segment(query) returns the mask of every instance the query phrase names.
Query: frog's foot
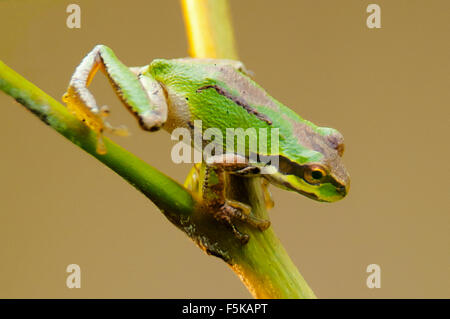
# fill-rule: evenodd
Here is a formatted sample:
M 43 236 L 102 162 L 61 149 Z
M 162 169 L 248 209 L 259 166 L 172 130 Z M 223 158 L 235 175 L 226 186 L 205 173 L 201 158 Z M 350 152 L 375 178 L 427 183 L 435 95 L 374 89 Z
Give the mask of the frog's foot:
M 78 97 L 76 93 L 75 94 L 71 88 L 63 95 L 62 101 L 66 104 L 68 110 L 94 132 L 97 136 L 97 153 L 101 154 L 105 154 L 106 150 L 103 139 L 103 133 L 105 129 L 105 123 L 103 119 L 108 113 L 107 108 L 104 107 L 102 112 L 96 107 L 88 107 L 83 100 Z
M 227 199 L 225 205 L 233 208 L 239 212 L 239 213 L 235 214 L 235 218 L 247 223 L 256 228 L 262 231 L 263 231 L 270 227 L 270 221 L 258 218 L 252 215 L 251 207 L 238 201 Z
M 121 126 L 115 127 L 108 123 L 105 119 L 110 113 L 109 108 L 105 105 L 99 108 L 88 108 L 78 99 L 76 95 L 72 95 L 68 92 L 63 95 L 63 100 L 66 104 L 68 110 L 93 131 L 97 134 L 97 145 L 96 150 L 98 154 L 106 154 L 106 149 L 103 138 L 103 132 L 108 131 L 120 136 L 128 136 L 129 132 L 125 126 Z
M 150 76 L 142 74 L 147 70 L 147 67 L 138 68 L 134 67 L 130 69 L 123 64 L 115 55 L 111 49 L 103 45 L 97 45 L 83 60 L 76 69 L 70 81 L 67 92 L 63 97 L 68 109 L 98 135 L 97 152 L 101 154 L 106 153 L 102 135 L 104 131 L 108 130 L 119 135 L 128 135 L 124 127 L 113 127 L 105 121 L 104 117 L 108 115 L 109 111 L 107 107 L 98 107 L 95 99 L 88 87 L 99 69 L 106 75 L 119 98 L 128 109 L 135 115 L 143 129 L 150 131 L 155 131 L 163 125 L 167 118 L 167 105 L 163 90 L 160 84 Z
M 214 215 L 217 220 L 225 223 L 231 228 L 235 236 L 242 244 L 246 244 L 249 240 L 249 235 L 246 234 L 239 231 L 232 221 L 238 220 L 248 224 L 262 231 L 266 230 L 270 225 L 270 221 L 262 219 L 255 217 L 251 214 L 251 208 L 244 204 L 237 201 L 227 200 L 219 209 Z

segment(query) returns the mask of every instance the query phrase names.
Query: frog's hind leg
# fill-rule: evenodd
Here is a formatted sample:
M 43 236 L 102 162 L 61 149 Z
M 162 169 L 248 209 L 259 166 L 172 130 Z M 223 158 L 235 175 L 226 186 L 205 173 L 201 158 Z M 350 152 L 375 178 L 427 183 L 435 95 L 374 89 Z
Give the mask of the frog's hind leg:
M 102 153 L 106 153 L 102 141 L 102 134 L 105 129 L 110 130 L 121 135 L 126 134 L 123 128 L 114 128 L 102 119 L 110 112 L 106 106 L 100 107 L 98 106 L 94 97 L 88 89 L 88 87 L 99 68 L 106 75 L 118 97 L 129 110 L 137 117 L 142 128 L 146 130 L 153 131 L 158 129 L 163 125 L 167 118 L 167 106 L 163 90 L 157 81 L 146 75 L 143 75 L 146 69 L 128 68 L 117 58 L 111 49 L 103 45 L 97 45 L 83 60 L 76 69 L 72 77 L 67 92 L 63 95 L 63 100 L 66 104 L 69 110 L 73 113 L 99 136 L 99 143 L 97 147 L 97 152 Z
M 254 170 L 250 168 L 243 157 L 233 154 L 224 154 L 226 155 L 214 156 L 207 160 L 205 176 L 203 186 L 203 199 L 206 205 L 213 212 L 216 219 L 227 224 L 232 230 L 236 238 L 240 240 L 243 244 L 247 243 L 249 239 L 248 235 L 240 232 L 234 224 L 234 221 L 238 220 L 248 224 L 262 231 L 266 229 L 270 226 L 270 221 L 258 218 L 252 215 L 250 207 L 240 202 L 226 198 L 226 186 L 228 174 L 236 174 L 246 176 L 251 176 L 248 172 Z

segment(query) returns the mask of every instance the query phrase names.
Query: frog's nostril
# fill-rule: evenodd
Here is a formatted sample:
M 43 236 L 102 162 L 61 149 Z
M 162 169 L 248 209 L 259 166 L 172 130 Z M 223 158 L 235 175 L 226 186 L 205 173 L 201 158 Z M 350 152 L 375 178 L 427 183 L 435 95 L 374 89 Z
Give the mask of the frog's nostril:
M 342 185 L 342 186 L 337 187 L 337 192 L 344 197 L 345 196 L 347 195 L 349 188 L 350 187 L 346 186 Z

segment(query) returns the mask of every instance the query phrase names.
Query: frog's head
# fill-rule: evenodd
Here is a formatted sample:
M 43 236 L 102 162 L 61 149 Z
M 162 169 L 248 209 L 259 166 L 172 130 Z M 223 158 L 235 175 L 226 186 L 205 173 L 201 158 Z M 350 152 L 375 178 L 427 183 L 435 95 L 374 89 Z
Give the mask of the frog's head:
M 342 162 L 342 157 L 344 150 L 343 136 L 337 131 L 333 129 L 319 127 L 314 130 L 302 130 L 302 135 L 297 137 L 302 144 L 303 152 L 303 158 L 300 160 L 291 156 L 279 156 L 279 168 L 266 176 L 266 178 L 279 187 L 297 192 L 315 200 L 327 202 L 333 202 L 342 199 L 348 192 L 350 184 L 350 178 Z

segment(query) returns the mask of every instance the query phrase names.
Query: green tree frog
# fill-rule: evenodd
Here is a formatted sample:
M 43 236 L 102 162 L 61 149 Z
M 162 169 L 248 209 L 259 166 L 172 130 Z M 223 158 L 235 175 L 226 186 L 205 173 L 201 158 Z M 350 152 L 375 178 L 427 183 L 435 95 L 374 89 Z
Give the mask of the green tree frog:
M 341 199 L 347 194 L 350 183 L 349 176 L 341 160 L 344 150 L 343 136 L 335 129 L 316 126 L 276 100 L 254 81 L 241 62 L 232 60 L 183 58 L 179 59 L 156 59 L 146 66 L 129 68 L 119 61 L 111 49 L 104 45 L 97 45 L 83 60 L 74 73 L 63 99 L 70 111 L 74 114 L 98 135 L 98 153 L 106 153 L 101 134 L 107 129 L 120 134 L 125 132 L 121 129 L 113 127 L 103 119 L 110 112 L 106 106 L 99 107 L 88 87 L 99 68 L 107 76 L 118 97 L 137 119 L 142 129 L 152 132 L 162 128 L 170 132 L 179 127 L 194 131 L 194 122 L 202 121 L 202 129 L 217 128 L 225 135 L 226 128 L 277 128 L 279 133 L 279 145 L 277 154 L 271 154 L 269 150 L 259 156 L 278 156 L 279 165 L 275 167 L 259 163 L 250 163 L 244 155 L 228 152 L 226 144 L 222 154 L 212 156 L 204 166 L 202 197 L 204 203 L 219 221 L 226 223 L 241 242 L 247 243 L 249 236 L 240 232 L 235 226 L 235 221 L 240 221 L 263 230 L 270 226 L 269 221 L 255 218 L 247 205 L 227 198 L 225 190 L 229 174 L 248 176 L 261 176 L 265 186 L 269 183 L 288 190 L 294 191 L 317 201 L 332 202 Z

